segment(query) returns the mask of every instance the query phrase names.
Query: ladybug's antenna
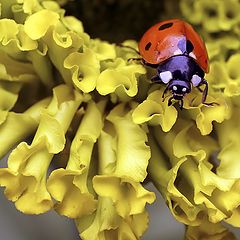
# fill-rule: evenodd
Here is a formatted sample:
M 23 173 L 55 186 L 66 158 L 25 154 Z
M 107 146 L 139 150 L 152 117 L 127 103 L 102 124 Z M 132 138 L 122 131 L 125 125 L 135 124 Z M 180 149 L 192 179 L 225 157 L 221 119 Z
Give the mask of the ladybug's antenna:
M 117 46 L 130 49 L 135 52 L 139 55 L 140 55 L 140 52 L 134 48 L 133 47 L 124 45 L 120 43 L 116 44 L 116 46 Z

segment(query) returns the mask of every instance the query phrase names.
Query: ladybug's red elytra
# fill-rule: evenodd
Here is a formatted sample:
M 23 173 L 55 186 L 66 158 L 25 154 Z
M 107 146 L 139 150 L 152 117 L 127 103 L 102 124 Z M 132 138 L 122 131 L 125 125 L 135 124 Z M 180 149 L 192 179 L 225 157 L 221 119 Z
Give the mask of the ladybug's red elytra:
M 192 87 L 197 87 L 202 93 L 202 103 L 209 105 L 210 104 L 205 103 L 208 91 L 208 84 L 204 77 L 204 76 L 209 70 L 208 54 L 204 42 L 192 27 L 191 25 L 179 19 L 172 19 L 157 23 L 145 32 L 140 41 L 138 46 L 141 57 L 144 64 L 153 67 L 157 68 L 157 76 L 152 77 L 152 81 L 166 84 L 167 86 L 163 94 L 163 100 L 165 92 L 170 91 L 173 95 L 168 102 L 169 107 L 172 103 L 172 99 L 179 100 L 180 108 L 183 108 L 183 97 L 191 91 Z M 204 90 L 202 90 L 198 87 L 205 84 Z

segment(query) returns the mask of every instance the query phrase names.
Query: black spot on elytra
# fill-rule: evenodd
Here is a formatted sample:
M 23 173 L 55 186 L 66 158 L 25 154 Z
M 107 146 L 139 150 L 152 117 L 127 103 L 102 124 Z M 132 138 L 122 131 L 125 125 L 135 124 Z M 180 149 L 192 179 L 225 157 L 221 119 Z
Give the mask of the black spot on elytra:
M 145 47 L 145 49 L 147 52 L 150 48 L 152 44 L 151 42 L 148 42 Z
M 168 22 L 170 23 L 166 23 L 162 25 L 157 29 L 159 30 L 163 30 L 171 27 L 173 24 L 172 22 Z
M 191 41 L 187 40 L 186 47 L 186 49 L 187 53 L 191 53 L 193 51 L 194 47 Z

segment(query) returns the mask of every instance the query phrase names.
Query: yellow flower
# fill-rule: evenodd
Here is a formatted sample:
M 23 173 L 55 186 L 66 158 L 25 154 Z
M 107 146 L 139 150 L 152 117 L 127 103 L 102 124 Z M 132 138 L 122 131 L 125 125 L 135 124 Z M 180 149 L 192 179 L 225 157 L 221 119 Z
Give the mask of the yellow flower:
M 224 1 L 214 0 L 210 2 L 206 0 L 201 0 L 193 1 L 190 5 L 188 0 L 182 0 L 180 4 L 182 12 L 192 23 L 198 24 L 202 24 L 204 29 L 208 32 L 217 32 L 222 30 L 225 31 L 232 29 L 235 24 L 239 23 L 240 19 L 239 14 L 240 6 L 238 2 L 234 0 Z
M 175 217 L 180 221 L 186 224 L 193 225 L 200 225 L 202 215 L 207 215 L 212 222 L 217 222 L 226 218 L 225 212 L 219 204 L 218 198 L 215 197 L 215 190 L 218 192 L 225 192 L 231 189 L 235 181 L 232 179 L 224 178 L 213 172 L 214 164 L 210 162 L 211 153 L 217 150 L 217 144 L 215 140 L 209 136 L 202 136 L 190 122 L 181 120 L 183 121 L 179 121 L 169 133 L 164 133 L 158 128 L 154 126 L 153 133 L 157 140 L 157 143 L 150 137 L 150 142 L 152 153 L 149 168 L 149 174 L 155 184 L 167 201 L 170 209 Z
M 39 126 L 31 145 L 29 145 L 25 142 L 20 143 L 12 152 L 9 157 L 8 164 L 8 168 L 4 168 L 0 169 L 0 185 L 6 187 L 5 194 L 9 200 L 14 201 L 17 208 L 23 212 L 33 214 L 42 213 L 48 211 L 52 205 L 51 197 L 46 188 L 46 176 L 48 168 L 53 156 L 63 150 L 65 142 L 65 138 L 64 135 L 70 124 L 75 112 L 82 100 L 82 97 L 70 88 L 64 85 L 60 85 L 53 90 L 53 98 L 46 110 L 41 115 Z
M 53 26 L 57 25 L 58 22 L 60 17 L 59 16 L 58 14 L 54 12 L 49 10 L 44 9 L 40 11 L 31 15 L 31 16 L 27 18 L 24 25 L 24 29 L 26 33 L 32 40 L 36 40 L 42 38 L 47 32 L 50 27 Z
M 48 180 L 47 187 L 50 193 L 58 202 L 55 206 L 57 212 L 72 218 L 78 218 L 92 213 L 96 208 L 96 200 L 94 199 L 94 195 L 89 188 L 88 178 L 90 169 L 90 164 L 96 164 L 93 154 L 93 149 L 103 127 L 103 112 L 105 103 L 101 102 L 97 104 L 89 101 L 87 109 L 71 145 L 70 155 L 66 169 L 58 169 L 52 172 Z
M 146 135 L 140 127 L 132 122 L 130 113 L 126 114 L 123 104 L 114 108 L 106 119 L 111 122 L 113 126 L 108 124 L 105 128 L 107 132 L 102 132 L 99 140 L 100 160 L 99 167 L 102 174 L 94 177 L 93 182 L 93 186 L 98 195 L 111 198 L 116 205 L 117 212 L 120 216 L 125 217 L 132 214 L 137 214 L 143 212 L 145 204 L 148 202 L 150 203 L 154 201 L 154 194 L 149 192 L 143 188 L 140 182 L 143 182 L 147 174 L 146 170 L 150 156 L 149 147 L 147 147 L 145 143 L 146 139 Z M 116 137 L 112 137 L 112 132 L 116 132 Z M 128 201 L 123 201 L 124 198 L 128 198 Z

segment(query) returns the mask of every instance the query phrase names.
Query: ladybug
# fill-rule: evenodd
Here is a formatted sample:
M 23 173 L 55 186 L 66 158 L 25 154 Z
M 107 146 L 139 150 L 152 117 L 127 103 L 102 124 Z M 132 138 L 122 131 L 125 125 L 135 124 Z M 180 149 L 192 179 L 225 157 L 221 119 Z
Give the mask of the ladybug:
M 167 84 L 162 97 L 164 102 L 164 96 L 168 90 L 172 93 L 172 97 L 169 99 L 168 104 L 170 107 L 173 99 L 178 100 L 181 110 L 183 106 L 183 97 L 191 91 L 192 87 L 197 87 L 202 93 L 202 104 L 211 105 L 211 103 L 205 103 L 208 91 L 208 84 L 204 77 L 205 73 L 209 73 L 209 64 L 207 51 L 204 42 L 196 32 L 191 25 L 179 19 L 172 19 L 157 23 L 145 32 L 138 45 L 143 64 L 157 69 L 157 75 L 152 77 L 153 82 Z M 198 87 L 205 85 L 204 91 Z

